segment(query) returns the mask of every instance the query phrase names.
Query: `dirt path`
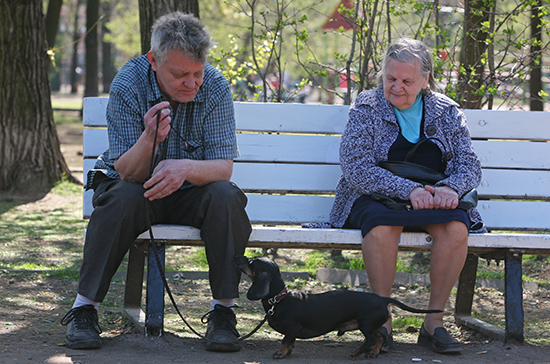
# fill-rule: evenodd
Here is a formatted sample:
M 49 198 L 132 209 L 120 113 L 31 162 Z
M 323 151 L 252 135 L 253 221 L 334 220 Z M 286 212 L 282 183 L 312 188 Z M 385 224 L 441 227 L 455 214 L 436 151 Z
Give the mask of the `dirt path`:
M 173 309 L 167 305 L 165 322 L 170 331 L 161 337 L 144 337 L 121 316 L 120 303 L 124 285 L 119 281 L 114 282 L 104 305 L 100 308 L 100 323 L 103 329 L 102 340 L 104 345 L 102 349 L 86 351 L 69 349 L 64 346 L 65 327 L 59 324 L 60 319 L 69 309 L 75 294 L 76 282 L 69 282 L 52 278 L 43 278 L 40 274 L 29 272 L 13 272 L 1 271 L 0 276 L 1 303 L 0 308 L 0 363 L 53 363 L 58 364 L 73 363 L 86 364 L 121 363 L 239 363 L 246 364 L 275 363 L 297 364 L 310 363 L 320 364 L 337 363 L 408 363 L 421 361 L 427 363 L 550 363 L 550 346 L 507 344 L 492 341 L 481 335 L 459 329 L 450 322 L 448 324 L 454 335 L 459 338 L 464 348 L 463 353 L 451 356 L 437 354 L 415 344 L 417 333 L 407 333 L 405 329 L 395 334 L 397 341 L 392 352 L 381 354 L 377 359 L 351 358 L 347 355 L 360 344 L 361 337 L 357 336 L 343 340 L 332 333 L 318 339 L 298 340 L 293 353 L 290 357 L 282 360 L 274 360 L 270 357 L 279 348 L 281 336 L 265 325 L 259 333 L 243 343 L 243 349 L 236 353 L 212 353 L 204 350 L 204 343 L 182 327 L 181 321 L 171 313 Z M 202 293 L 208 290 L 207 282 L 204 280 L 174 284 L 181 310 L 193 317 L 200 317 L 207 306 L 208 296 Z M 251 312 L 259 303 L 240 300 L 238 304 L 246 311 Z M 180 293 L 190 290 L 194 293 L 188 296 Z M 246 289 L 246 283 L 242 283 L 242 297 Z M 257 314 L 252 320 L 256 323 L 261 315 Z M 236 316 L 245 317 L 239 311 Z M 243 334 L 249 331 L 239 328 Z M 199 331 L 205 328 L 198 326 Z

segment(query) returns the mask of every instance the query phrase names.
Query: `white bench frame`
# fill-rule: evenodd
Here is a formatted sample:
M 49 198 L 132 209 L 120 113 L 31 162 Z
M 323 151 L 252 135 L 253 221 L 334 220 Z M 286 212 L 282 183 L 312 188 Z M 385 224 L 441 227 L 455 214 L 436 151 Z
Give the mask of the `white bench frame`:
M 456 322 L 504 341 L 523 341 L 523 320 L 521 266 L 522 254 L 550 254 L 550 235 L 539 233 L 550 230 L 550 208 L 548 188 L 550 184 L 550 141 L 549 114 L 544 112 L 465 110 L 474 146 L 482 163 L 483 179 L 478 189 L 480 200 L 478 207 L 489 230 L 524 231 L 532 233 L 492 233 L 470 235 L 468 259 L 460 278 L 455 311 Z M 299 227 L 302 222 L 326 222 L 333 201 L 334 189 L 341 173 L 339 165 L 339 138 L 347 121 L 348 106 L 329 105 L 259 103 L 234 103 L 241 157 L 235 160 L 233 180 L 248 194 L 247 212 L 254 226 L 248 246 L 307 249 L 360 250 L 362 238 L 359 230 L 333 229 L 307 229 Z M 125 300 L 125 313 L 149 332 L 159 333 L 163 326 L 164 291 L 159 283 L 158 268 L 153 258 L 148 261 L 147 315 L 140 309 L 145 255 L 142 249 L 134 248 L 130 251 Z M 473 318 L 471 312 L 478 258 L 474 253 L 491 255 L 506 262 L 506 330 L 499 329 Z M 108 98 L 85 98 L 83 114 L 84 130 L 84 176 L 93 167 L 96 157 L 108 147 L 105 114 Z M 186 226 L 158 225 L 153 228 L 155 238 L 167 245 L 202 245 L 198 229 Z M 401 251 L 430 251 L 431 237 L 424 233 L 402 233 L 399 246 Z M 91 202 L 92 190 L 84 193 L 84 217 L 88 219 L 93 209 Z M 137 237 L 136 245 L 149 244 L 148 232 Z

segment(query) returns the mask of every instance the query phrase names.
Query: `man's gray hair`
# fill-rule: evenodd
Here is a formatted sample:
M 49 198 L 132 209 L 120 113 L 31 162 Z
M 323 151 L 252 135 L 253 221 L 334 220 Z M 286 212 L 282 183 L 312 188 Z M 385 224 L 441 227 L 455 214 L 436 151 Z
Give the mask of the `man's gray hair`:
M 214 44 L 209 33 L 200 20 L 191 14 L 185 14 L 181 12 L 172 12 L 157 19 L 152 26 L 151 47 L 151 52 L 159 59 L 159 63 L 163 63 L 167 54 L 172 51 L 176 50 L 181 51 L 188 55 L 195 61 L 205 63 L 210 49 Z
M 438 86 L 433 74 L 433 57 L 431 51 L 423 42 L 409 38 L 401 38 L 390 45 L 386 51 L 382 61 L 382 66 L 377 76 L 377 83 L 378 87 L 383 87 L 384 76 L 386 71 L 386 68 L 390 60 L 395 60 L 406 63 L 418 65 L 418 69 L 420 74 L 425 78 L 429 73 L 428 85 L 430 89 L 421 91 L 428 94 L 431 90 L 435 90 Z

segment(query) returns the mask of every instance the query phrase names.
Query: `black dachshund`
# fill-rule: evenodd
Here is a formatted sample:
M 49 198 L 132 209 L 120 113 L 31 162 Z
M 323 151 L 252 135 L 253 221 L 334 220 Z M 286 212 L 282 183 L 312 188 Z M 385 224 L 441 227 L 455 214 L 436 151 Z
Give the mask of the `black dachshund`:
M 370 349 L 366 355 L 371 358 L 377 357 L 383 344 L 384 338 L 380 329 L 389 317 L 388 305 L 391 304 L 414 313 L 431 313 L 442 312 L 438 310 L 421 310 L 410 307 L 394 299 L 381 296 L 371 293 L 343 290 L 331 291 L 319 294 L 309 294 L 289 291 L 282 279 L 278 265 L 267 257 L 249 258 L 237 254 L 235 258 L 235 263 L 240 270 L 251 278 L 252 284 L 248 291 L 247 296 L 248 300 L 261 300 L 268 317 L 268 323 L 274 330 L 285 335 L 280 349 L 273 357 L 277 359 L 290 355 L 293 349 L 296 338 L 306 339 L 320 336 L 329 332 L 338 330 L 338 336 L 342 335 L 347 331 L 358 329 L 365 335 L 365 339 L 361 346 L 354 350 L 350 355 L 356 357 Z

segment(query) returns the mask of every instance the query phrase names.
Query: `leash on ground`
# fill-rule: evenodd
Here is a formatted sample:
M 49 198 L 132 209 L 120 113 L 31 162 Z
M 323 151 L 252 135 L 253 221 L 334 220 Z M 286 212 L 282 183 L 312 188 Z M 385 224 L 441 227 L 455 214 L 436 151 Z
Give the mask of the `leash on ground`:
M 158 244 L 153 234 L 152 227 L 151 218 L 153 214 L 149 200 L 145 198 L 146 212 L 146 220 L 149 227 L 149 231 L 150 245 L 153 251 L 158 269 L 162 279 L 163 285 L 167 292 L 171 302 L 179 316 L 188 328 L 196 335 L 200 338 L 208 341 L 220 343 L 229 343 L 226 341 L 219 341 L 206 338 L 206 336 L 196 331 L 183 316 L 178 307 L 167 281 L 164 268 L 161 264 L 157 246 Z M 164 157 L 167 149 L 168 141 L 168 135 L 166 136 L 164 145 L 159 155 L 155 157 L 155 153 L 157 146 L 156 142 L 157 140 L 158 130 L 161 112 L 160 109 L 157 113 L 155 136 L 154 142 L 152 150 L 151 161 L 148 180 L 151 178 L 155 167 Z M 235 342 L 244 340 L 250 337 L 260 329 L 263 324 L 267 321 L 268 315 L 266 314 L 262 320 L 251 332 L 246 335 L 239 337 Z

